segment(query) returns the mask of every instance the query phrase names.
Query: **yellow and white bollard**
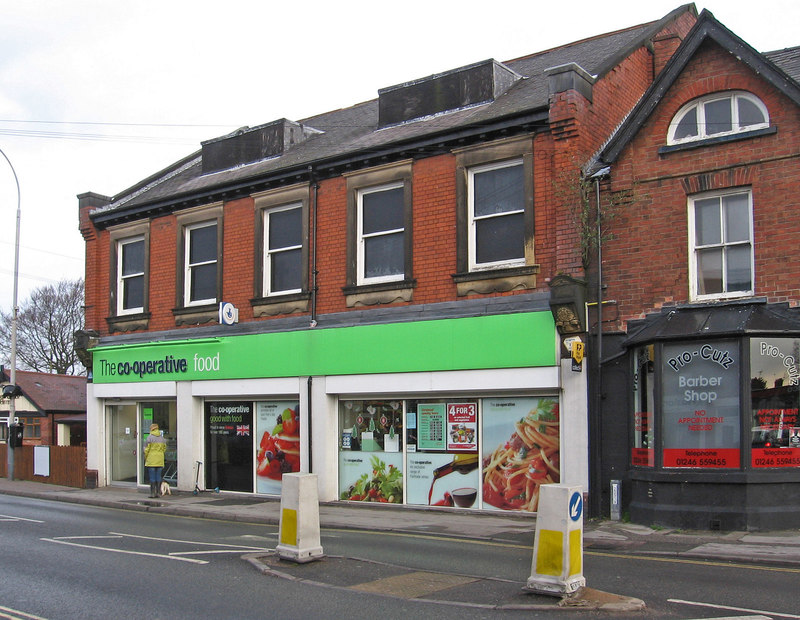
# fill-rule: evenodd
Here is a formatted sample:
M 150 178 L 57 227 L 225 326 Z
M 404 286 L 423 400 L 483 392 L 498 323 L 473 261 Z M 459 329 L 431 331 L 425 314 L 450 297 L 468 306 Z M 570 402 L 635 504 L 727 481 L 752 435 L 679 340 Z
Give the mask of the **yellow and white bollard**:
M 285 473 L 282 478 L 281 510 L 279 532 L 279 543 L 276 548 L 277 555 L 282 559 L 303 563 L 319 559 L 324 556 L 320 541 L 319 511 L 317 475 L 306 473 Z
M 558 596 L 572 594 L 585 585 L 585 579 L 582 573 L 583 567 L 583 499 L 581 487 L 556 484 L 548 484 L 540 487 L 540 491 L 531 574 L 527 581 L 526 589 L 542 594 Z

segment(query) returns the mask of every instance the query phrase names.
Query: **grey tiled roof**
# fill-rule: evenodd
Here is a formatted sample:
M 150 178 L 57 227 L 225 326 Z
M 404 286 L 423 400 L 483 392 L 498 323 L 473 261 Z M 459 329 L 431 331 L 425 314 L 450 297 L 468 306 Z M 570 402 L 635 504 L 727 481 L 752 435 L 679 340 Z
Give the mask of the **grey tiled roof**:
M 53 374 L 19 370 L 15 372 L 16 384 L 20 386 L 25 397 L 42 413 L 82 413 L 86 411 L 86 390 L 87 380 L 85 376 Z M 10 369 L 3 369 L 0 379 L 5 383 L 10 380 Z
M 764 55 L 794 80 L 800 82 L 800 46 L 763 53 Z
M 694 10 L 693 5 L 683 5 L 659 20 L 576 42 L 502 63 L 523 77 L 504 93 L 489 103 L 381 129 L 378 128 L 378 99 L 304 119 L 298 122 L 322 132 L 288 148 L 282 155 L 210 174 L 202 174 L 200 151 L 115 196 L 109 205 L 93 211 L 107 220 L 154 205 L 167 205 L 207 195 L 219 189 L 246 186 L 254 181 L 287 174 L 304 175 L 309 165 L 351 159 L 362 160 L 426 141 L 444 140 L 458 132 L 476 132 L 503 122 L 526 117 L 532 122 L 547 122 L 548 94 L 547 69 L 574 62 L 593 76 L 602 76 L 632 51 L 645 43 L 669 21 L 685 11 Z

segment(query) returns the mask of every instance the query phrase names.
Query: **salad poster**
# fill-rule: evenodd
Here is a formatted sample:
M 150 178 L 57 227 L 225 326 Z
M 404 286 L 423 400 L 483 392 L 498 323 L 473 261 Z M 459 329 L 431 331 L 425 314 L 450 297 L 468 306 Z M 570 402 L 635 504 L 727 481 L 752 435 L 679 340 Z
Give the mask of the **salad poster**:
M 256 435 L 257 441 L 256 492 L 266 494 L 280 494 L 282 474 L 300 471 L 300 442 L 299 403 L 295 401 L 256 401 Z
M 339 457 L 340 499 L 350 501 L 361 501 L 385 503 L 403 503 L 403 479 L 402 468 L 403 458 L 402 453 L 387 453 L 373 454 L 365 452 L 351 452 L 341 451 Z

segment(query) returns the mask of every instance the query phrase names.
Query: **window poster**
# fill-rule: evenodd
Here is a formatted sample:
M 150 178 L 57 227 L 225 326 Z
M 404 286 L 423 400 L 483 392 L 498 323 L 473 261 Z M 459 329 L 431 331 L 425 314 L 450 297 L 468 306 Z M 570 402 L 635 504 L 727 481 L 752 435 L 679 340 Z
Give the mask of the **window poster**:
M 786 467 L 800 467 L 800 417 L 797 412 L 800 405 L 800 338 L 752 338 L 750 344 L 752 425 L 751 430 L 751 466 L 755 468 Z
M 339 486 L 341 500 L 387 503 L 403 503 L 403 480 L 402 467 L 403 457 L 402 453 L 374 453 L 358 451 L 348 451 L 342 450 L 339 454 Z
M 445 506 L 467 508 L 478 507 L 479 469 L 479 456 L 476 452 L 468 453 L 414 452 L 407 456 L 407 474 L 408 478 L 407 503 L 416 505 Z
M 300 472 L 300 436 L 299 405 L 298 401 L 260 401 L 255 403 L 256 413 L 256 436 L 258 440 L 256 447 L 256 492 L 266 494 L 280 494 L 283 473 Z
M 445 404 L 441 403 L 419 403 L 417 411 L 417 444 L 419 450 L 445 450 L 446 443 L 445 434 Z
M 488 509 L 535 512 L 538 508 L 540 485 L 560 482 L 560 431 L 558 398 L 553 397 L 483 399 L 482 444 L 482 494 L 483 508 Z
M 740 464 L 740 421 L 739 382 L 740 362 L 737 342 L 730 341 L 698 342 L 664 344 L 662 364 L 663 392 L 663 466 L 671 468 L 738 468 Z
M 477 451 L 477 403 L 447 403 L 447 450 L 454 451 Z

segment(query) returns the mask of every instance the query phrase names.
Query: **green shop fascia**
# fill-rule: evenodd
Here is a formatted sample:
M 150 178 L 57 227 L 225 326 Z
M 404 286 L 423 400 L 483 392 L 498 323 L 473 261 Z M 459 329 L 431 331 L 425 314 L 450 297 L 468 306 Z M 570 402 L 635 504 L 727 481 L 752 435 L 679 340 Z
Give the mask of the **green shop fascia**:
M 93 349 L 93 382 L 98 383 L 115 383 L 235 379 L 469 370 L 552 366 L 556 364 L 555 329 L 551 312 L 528 312 L 501 315 L 303 330 L 101 346 Z

